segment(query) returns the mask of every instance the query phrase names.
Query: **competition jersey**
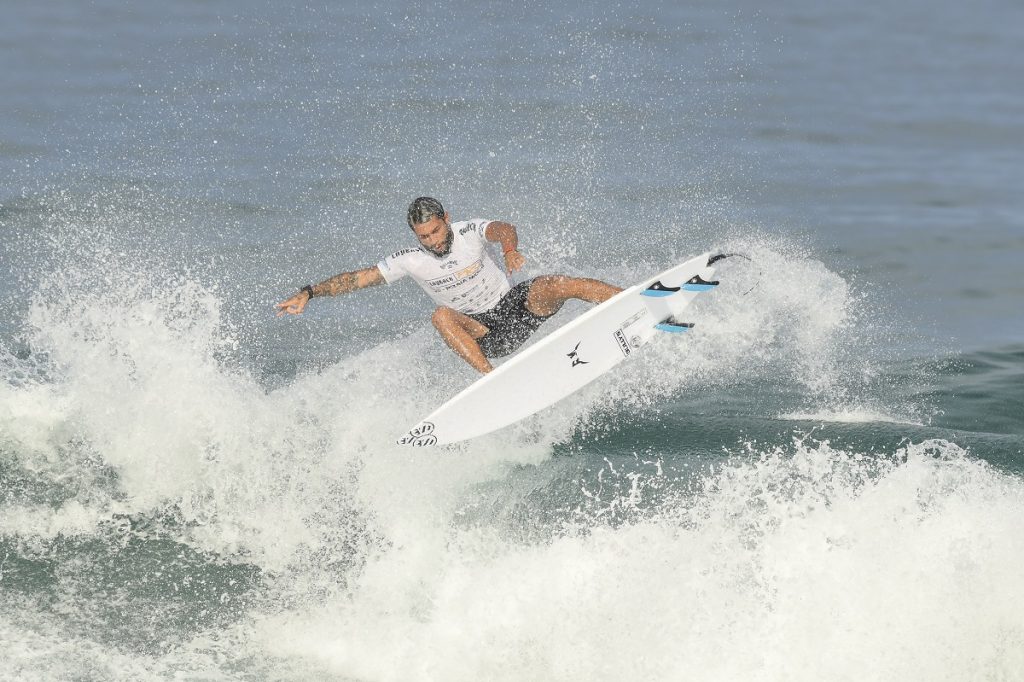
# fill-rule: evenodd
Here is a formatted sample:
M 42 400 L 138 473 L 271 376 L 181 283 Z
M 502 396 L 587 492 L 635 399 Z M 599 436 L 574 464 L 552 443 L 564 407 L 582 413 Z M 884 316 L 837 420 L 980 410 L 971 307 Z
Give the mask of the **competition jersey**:
M 420 285 L 436 303 L 469 314 L 481 313 L 494 307 L 512 285 L 505 273 L 491 257 L 486 247 L 485 230 L 491 220 L 470 220 L 451 223 L 453 238 L 451 249 L 447 256 L 439 257 L 423 247 L 402 250 L 384 258 L 377 266 L 388 284 L 409 275 Z

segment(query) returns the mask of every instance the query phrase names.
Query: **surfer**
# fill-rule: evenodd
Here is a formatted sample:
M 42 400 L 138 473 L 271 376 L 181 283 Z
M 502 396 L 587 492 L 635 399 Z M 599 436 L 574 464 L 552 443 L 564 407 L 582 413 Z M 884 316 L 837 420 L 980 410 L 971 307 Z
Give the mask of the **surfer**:
M 317 284 L 304 286 L 295 294 L 277 305 L 278 315 L 302 313 L 311 298 L 337 295 L 410 277 L 438 304 L 432 315 L 432 322 L 448 346 L 480 373 L 493 370 L 489 358 L 503 357 L 514 352 L 570 298 L 598 304 L 614 296 L 621 288 L 594 279 L 545 274 L 512 286 L 509 275 L 523 267 L 526 258 L 518 251 L 518 237 L 516 227 L 507 221 L 471 220 L 454 222 L 439 201 L 430 197 L 419 197 L 409 205 L 407 221 L 421 245 L 391 254 L 373 266 L 336 275 Z M 498 266 L 487 250 L 487 242 L 500 243 L 505 261 L 504 270 Z

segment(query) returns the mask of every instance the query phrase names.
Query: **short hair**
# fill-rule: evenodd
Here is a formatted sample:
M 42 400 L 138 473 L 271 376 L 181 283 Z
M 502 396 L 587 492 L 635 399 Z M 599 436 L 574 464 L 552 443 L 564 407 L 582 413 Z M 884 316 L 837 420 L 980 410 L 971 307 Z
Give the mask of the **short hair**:
M 414 200 L 408 208 L 407 219 L 410 228 L 414 228 L 416 224 L 421 224 L 427 222 L 433 217 L 439 217 L 443 219 L 445 215 L 445 210 L 441 203 L 436 199 L 429 197 L 419 197 Z

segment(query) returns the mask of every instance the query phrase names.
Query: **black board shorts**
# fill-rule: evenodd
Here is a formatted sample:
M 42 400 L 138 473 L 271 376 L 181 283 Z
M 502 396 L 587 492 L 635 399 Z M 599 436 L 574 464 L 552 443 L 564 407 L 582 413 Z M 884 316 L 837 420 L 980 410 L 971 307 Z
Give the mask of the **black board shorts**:
M 477 341 L 484 355 L 489 358 L 503 357 L 516 351 L 539 327 L 549 316 L 536 316 L 526 308 L 527 297 L 533 280 L 528 280 L 513 286 L 499 301 L 493 308 L 482 313 L 467 315 L 487 327 L 489 331 Z

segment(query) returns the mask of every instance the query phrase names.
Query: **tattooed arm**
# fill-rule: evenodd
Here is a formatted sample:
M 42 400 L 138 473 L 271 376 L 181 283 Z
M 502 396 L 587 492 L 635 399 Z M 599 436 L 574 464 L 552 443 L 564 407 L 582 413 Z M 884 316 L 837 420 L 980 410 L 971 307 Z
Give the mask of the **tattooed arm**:
M 341 273 L 315 285 L 306 286 L 291 297 L 282 302 L 277 304 L 278 311 L 277 316 L 302 313 L 306 305 L 311 297 L 334 296 L 351 292 L 360 289 L 381 284 L 385 282 L 384 278 L 377 266 L 372 266 L 368 268 L 350 272 Z

